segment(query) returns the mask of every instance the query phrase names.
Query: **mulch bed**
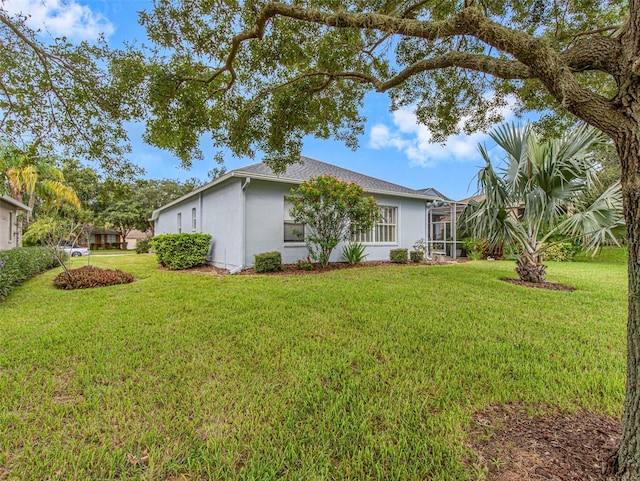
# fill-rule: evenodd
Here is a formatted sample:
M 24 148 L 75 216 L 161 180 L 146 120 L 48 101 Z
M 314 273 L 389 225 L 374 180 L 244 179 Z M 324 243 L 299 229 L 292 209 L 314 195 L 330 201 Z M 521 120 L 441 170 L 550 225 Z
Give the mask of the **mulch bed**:
M 565 291 L 573 291 L 577 290 L 574 287 L 555 283 L 549 281 L 545 281 L 540 283 L 535 283 L 531 282 L 523 281 L 519 279 L 509 278 L 501 278 L 502 281 L 526 287 L 543 289 Z
M 427 265 L 440 265 L 460 263 L 469 261 L 465 258 L 459 258 L 457 259 L 448 259 L 442 262 L 428 261 L 421 263 L 414 263 L 410 262 L 403 264 L 393 263 L 389 261 L 366 261 L 355 265 L 351 265 L 345 262 L 335 262 L 329 263 L 328 268 L 322 269 L 316 264 L 312 270 L 299 269 L 296 264 L 283 264 L 283 271 L 262 273 L 256 273 L 254 268 L 248 268 L 235 275 L 258 275 L 281 276 L 296 276 L 305 275 L 322 274 L 336 270 L 381 266 L 388 266 L 392 265 L 397 266 L 415 267 Z M 175 272 L 198 273 L 213 275 L 228 275 L 229 271 L 225 269 L 216 267 L 209 265 L 203 265 L 182 270 Z M 166 268 L 160 267 L 160 269 L 169 270 Z
M 287 264 L 283 265 L 283 271 L 276 272 L 262 273 L 257 274 L 253 268 L 245 269 L 236 275 L 282 275 L 286 276 L 314 274 L 322 274 L 336 270 L 382 266 L 398 266 L 415 267 L 427 265 L 435 265 L 452 264 L 460 262 L 467 262 L 466 258 L 462 259 L 460 258 L 455 260 L 451 259 L 442 262 L 428 261 L 421 263 L 416 263 L 410 262 L 403 264 L 393 263 L 389 261 L 366 261 L 358 264 L 352 265 L 345 262 L 332 262 L 328 264 L 327 268 L 321 268 L 316 264 L 312 270 L 306 270 L 298 268 L 296 264 Z
M 487 473 L 487 481 L 611 481 L 615 479 L 606 473 L 608 459 L 619 443 L 622 425 L 620 420 L 583 411 L 572 414 L 560 413 L 543 416 L 530 416 L 522 405 L 514 404 L 505 406 L 492 406 L 474 415 L 472 429 L 467 443 L 475 454 L 476 460 L 469 460 L 469 464 Z

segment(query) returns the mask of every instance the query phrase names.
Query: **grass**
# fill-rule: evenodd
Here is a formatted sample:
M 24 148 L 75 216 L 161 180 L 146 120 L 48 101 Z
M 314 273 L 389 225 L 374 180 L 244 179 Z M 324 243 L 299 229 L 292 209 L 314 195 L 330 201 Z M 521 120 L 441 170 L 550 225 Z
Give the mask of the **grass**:
M 101 267 L 123 269 L 140 279 L 132 284 L 79 291 L 58 291 L 50 285 L 56 271 L 39 276 L 14 291 L 0 307 L 0 479 L 72 479 L 389 480 L 465 480 L 482 476 L 462 464 L 468 453 L 464 443 L 472 412 L 494 403 L 520 402 L 534 410 L 587 410 L 620 417 L 624 390 L 626 265 L 602 262 L 549 263 L 549 279 L 577 287 L 573 293 L 530 289 L 501 282 L 500 277 L 514 276 L 512 262 L 474 262 L 450 266 L 396 266 L 342 270 L 313 276 L 218 276 L 158 270 L 151 255 L 93 257 L 90 262 Z M 73 259 L 81 266 L 87 259 Z

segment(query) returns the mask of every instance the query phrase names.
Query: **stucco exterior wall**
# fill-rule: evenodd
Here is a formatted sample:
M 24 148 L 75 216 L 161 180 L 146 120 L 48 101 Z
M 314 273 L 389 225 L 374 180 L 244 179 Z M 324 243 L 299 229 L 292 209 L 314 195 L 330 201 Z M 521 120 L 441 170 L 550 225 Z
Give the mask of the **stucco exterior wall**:
M 209 262 L 218 267 L 232 270 L 243 265 L 243 196 L 241 187 L 242 179 L 233 178 L 220 185 L 214 190 L 209 190 L 202 193 L 202 203 L 200 223 L 203 232 L 212 234 L 213 245 Z
M 283 263 L 293 263 L 300 259 L 305 258 L 308 253 L 304 243 L 284 243 L 285 196 L 289 195 L 290 189 L 295 185 L 276 182 L 253 180 L 246 190 L 247 219 L 246 224 L 246 250 L 245 265 L 253 267 L 255 255 L 266 252 L 275 251 L 281 252 Z
M 253 266 L 255 254 L 272 251 L 281 251 L 283 263 L 294 263 L 307 257 L 307 249 L 303 242 L 298 243 L 284 242 L 285 197 L 294 185 L 276 182 L 253 180 L 246 190 L 246 253 L 244 262 L 246 266 Z M 426 236 L 426 216 L 425 201 L 417 199 L 389 196 L 374 196 L 380 205 L 397 207 L 397 227 L 396 242 L 382 243 L 366 243 L 367 260 L 389 260 L 389 250 L 401 247 L 411 250 L 415 241 Z M 332 252 L 331 262 L 342 261 L 342 243 Z
M 232 178 L 224 182 L 190 197 L 179 203 L 161 211 L 156 221 L 155 228 L 155 235 L 170 233 L 190 233 L 197 232 L 212 234 L 212 247 L 210 251 L 208 261 L 215 266 L 231 270 L 241 266 L 243 261 L 242 250 L 243 204 L 242 200 L 241 179 L 237 178 Z M 196 224 L 194 229 L 192 223 L 192 208 L 196 213 Z M 178 214 L 181 214 L 181 229 L 178 228 Z
M 21 233 L 16 223 L 17 216 L 20 211 L 14 206 L 5 202 L 0 199 L 0 250 L 6 250 L 21 246 Z M 10 228 L 10 221 L 12 225 Z
M 397 208 L 397 237 L 395 243 L 365 243 L 368 256 L 365 260 L 389 260 L 390 250 L 398 248 L 405 248 L 409 250 L 413 250 L 413 244 L 418 240 L 426 237 L 427 228 L 426 225 L 426 201 L 418 199 L 391 196 L 373 195 L 380 206 L 389 206 Z M 337 248 L 342 252 L 342 245 Z
M 245 186 L 245 178 L 233 177 L 161 211 L 156 221 L 155 234 L 178 233 L 178 214 L 181 214 L 181 232 L 206 232 L 212 235 L 212 247 L 208 261 L 217 267 L 233 270 L 243 266 L 254 266 L 255 255 L 271 251 L 281 251 L 283 263 L 294 263 L 308 255 L 304 242 L 284 242 L 284 221 L 288 216 L 286 212 L 285 197 L 295 185 L 281 182 L 253 179 Z M 426 212 L 424 200 L 388 195 L 374 195 L 379 205 L 395 207 L 397 211 L 395 242 L 365 242 L 367 260 L 388 260 L 390 249 L 402 247 L 410 250 L 417 240 L 426 236 Z M 331 262 L 342 261 L 342 243 L 332 253 Z M 192 229 L 192 209 L 196 209 L 196 228 Z

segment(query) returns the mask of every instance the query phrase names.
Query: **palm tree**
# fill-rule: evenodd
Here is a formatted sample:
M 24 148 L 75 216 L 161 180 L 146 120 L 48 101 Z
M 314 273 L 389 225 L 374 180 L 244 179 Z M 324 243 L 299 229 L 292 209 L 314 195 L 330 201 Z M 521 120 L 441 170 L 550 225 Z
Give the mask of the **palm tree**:
M 478 175 L 480 191 L 484 194 L 484 200 L 469 203 L 463 214 L 462 220 L 475 236 L 485 238 L 490 245 L 509 242 L 517 248 L 516 271 L 522 280 L 533 282 L 544 282 L 546 266 L 542 264 L 545 249 L 549 246 L 551 239 L 580 239 L 585 248 L 594 251 L 605 241 L 610 239 L 614 241 L 624 227 L 620 183 L 615 183 L 588 205 L 582 200 L 590 197 L 583 194 L 596 186 L 596 163 L 592 154 L 601 139 L 595 130 L 587 126 L 576 127 L 558 139 L 542 140 L 528 125 L 519 129 L 514 125 L 504 125 L 492 132 L 490 136 L 507 154 L 506 167 L 496 172 L 484 147 L 479 145 L 480 152 L 486 163 Z
M 0 179 L 4 178 L 5 182 L 8 186 L 9 194 L 13 199 L 26 203 L 32 210 L 38 196 L 43 202 L 44 211 L 50 211 L 65 204 L 80 208 L 80 202 L 74 190 L 64 184 L 64 177 L 62 171 L 53 165 L 50 158 L 39 156 L 34 145 L 22 150 L 12 145 L 0 147 Z M 29 218 L 27 212 L 27 223 Z

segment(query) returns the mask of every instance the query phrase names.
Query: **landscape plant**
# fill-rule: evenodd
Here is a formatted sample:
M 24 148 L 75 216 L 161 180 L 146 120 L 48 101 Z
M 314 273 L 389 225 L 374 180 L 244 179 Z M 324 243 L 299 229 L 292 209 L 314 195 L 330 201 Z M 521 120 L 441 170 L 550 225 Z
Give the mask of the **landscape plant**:
M 342 256 L 348 264 L 353 265 L 358 264 L 364 261 L 368 255 L 365 253 L 366 249 L 365 245 L 361 243 L 357 242 L 350 242 L 343 247 Z
M 409 252 L 409 257 L 412 262 L 416 263 L 420 263 L 424 261 L 424 255 L 422 251 L 414 250 L 413 250 Z
M 314 266 L 309 256 L 308 255 L 306 259 L 301 259 L 296 262 L 296 267 L 301 270 L 304 270 L 308 271 L 313 270 Z
M 576 255 L 580 252 L 581 248 L 574 243 L 568 241 L 552 242 L 547 245 L 543 246 L 544 254 L 544 261 L 552 261 L 565 262 L 572 261 Z
M 141 239 L 137 241 L 136 246 L 136 253 L 139 254 L 148 253 L 150 250 L 150 239 Z
M 164 234 L 155 236 L 151 239 L 150 244 L 156 255 L 158 263 L 162 266 L 174 270 L 188 269 L 197 266 L 202 265 L 206 260 L 211 244 L 212 235 L 201 233 L 182 233 L 178 234 Z
M 467 257 L 472 260 L 477 260 L 482 259 L 483 255 L 483 244 L 482 240 L 474 237 L 465 237 L 462 241 L 461 246 Z
M 421 238 L 416 241 L 413 245 L 413 247 L 414 251 L 418 251 L 422 253 L 423 259 L 427 258 L 428 250 L 428 245 L 425 239 Z
M 55 250 L 51 248 L 36 246 L 32 247 L 22 247 L 0 252 L 0 300 L 5 299 L 11 290 L 37 274 L 41 273 L 58 265 L 58 262 Z
M 255 255 L 254 266 L 255 272 L 259 273 L 270 272 L 275 272 L 283 270 L 282 259 L 281 253 L 277 251 L 273 251 L 271 252 L 267 252 Z
M 40 216 L 33 222 L 29 226 L 23 237 L 23 241 L 25 244 L 46 246 L 51 250 L 55 258 L 64 271 L 65 275 L 69 276 L 69 267 L 68 263 L 69 257 L 62 248 L 63 245 L 77 245 L 79 240 L 88 238 L 91 225 L 83 221 L 70 215 L 64 216 L 54 213 L 49 214 Z
M 408 249 L 402 248 L 398 248 L 396 249 L 391 249 L 390 252 L 390 261 L 394 263 L 400 263 L 402 264 L 407 263 L 408 259 Z
M 81 204 L 74 190 L 66 184 L 63 173 L 56 165 L 56 157 L 48 153 L 39 152 L 39 144 L 33 143 L 22 148 L 9 144 L 0 144 L 0 193 L 6 189 L 12 198 L 26 204 L 31 210 L 26 212 L 26 222 L 29 223 L 32 211 L 36 206 L 36 199 L 40 200 L 40 209 L 46 213 L 50 213 L 54 210 L 67 205 L 80 210 Z
M 125 284 L 135 281 L 134 276 L 121 270 L 105 269 L 93 266 L 83 266 L 79 268 L 71 269 L 67 272 L 62 272 L 55 277 L 53 281 L 54 286 L 59 289 L 68 290 L 94 288 L 120 284 Z
M 356 183 L 341 181 L 330 175 L 326 175 L 312 178 L 302 183 L 296 188 L 291 189 L 291 194 L 285 199 L 292 204 L 289 213 L 295 222 L 305 224 L 304 239 L 310 257 L 319 263 L 321 267 L 327 268 L 331 254 L 340 242 L 349 240 L 355 233 L 370 230 L 379 216 L 377 203 L 373 197 L 365 195 L 364 189 Z
M 470 201 L 459 220 L 474 236 L 485 240 L 490 247 L 510 243 L 516 247 L 516 272 L 523 281 L 538 283 L 545 280 L 546 267 L 542 262 L 545 250 L 551 245 L 550 240 L 579 239 L 587 250 L 594 251 L 607 240 L 615 242 L 624 230 L 620 184 L 615 182 L 590 204 L 581 203 L 579 199 L 590 197 L 582 195 L 594 187 L 596 164 L 592 153 L 601 139 L 596 129 L 586 126 L 577 127 L 558 138 L 544 140 L 528 126 L 504 125 L 491 132 L 490 136 L 506 154 L 505 166 L 496 172 L 484 147 L 478 146 L 486 164 L 478 173 L 478 184 L 484 199 Z

